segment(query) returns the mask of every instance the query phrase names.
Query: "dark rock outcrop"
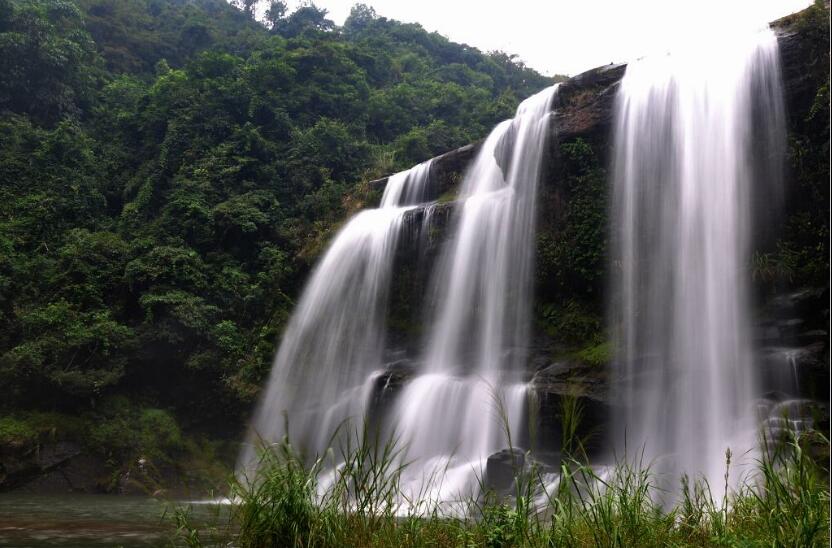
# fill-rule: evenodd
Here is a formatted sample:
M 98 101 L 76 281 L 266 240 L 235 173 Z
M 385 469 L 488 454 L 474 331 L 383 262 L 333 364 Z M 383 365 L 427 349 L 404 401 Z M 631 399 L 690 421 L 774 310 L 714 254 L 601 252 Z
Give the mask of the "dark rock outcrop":
M 817 29 L 808 24 L 814 7 L 804 10 L 779 19 L 769 24 L 777 36 L 780 53 L 782 74 L 786 102 L 792 112 L 801 112 L 812 103 L 816 93 L 815 80 L 809 67 L 814 67 L 822 71 L 828 71 L 828 66 L 817 66 L 819 48 L 823 48 L 823 36 L 813 35 L 819 30 L 826 35 L 826 47 L 828 47 L 828 28 Z M 826 1 L 825 8 L 828 12 L 830 2 Z
M 626 70 L 626 64 L 612 64 L 590 70 L 572 78 L 561 84 L 554 107 L 556 114 L 552 120 L 553 134 L 557 137 L 556 142 L 561 142 L 580 137 L 594 139 L 606 139 L 612 125 L 615 97 L 618 85 Z
M 403 234 L 404 241 L 399 242 L 399 253 L 411 253 L 419 247 L 419 251 L 425 253 L 425 246 L 433 248 L 445 239 L 442 236 L 450 224 L 457 202 L 450 202 L 438 203 L 434 202 L 417 206 L 405 212 L 403 219 L 405 227 Z
M 40 444 L 23 444 L 4 447 L 0 453 L 0 490 L 8 490 L 24 484 L 36 477 L 45 475 L 67 464 L 74 458 L 81 454 L 82 450 L 76 443 L 62 441 Z
M 435 199 L 456 187 L 461 179 L 462 175 L 479 150 L 482 140 L 445 153 L 432 159 L 432 164 L 429 176 L 430 180 L 431 193 Z M 369 181 L 370 190 L 381 190 L 386 186 L 389 176 Z

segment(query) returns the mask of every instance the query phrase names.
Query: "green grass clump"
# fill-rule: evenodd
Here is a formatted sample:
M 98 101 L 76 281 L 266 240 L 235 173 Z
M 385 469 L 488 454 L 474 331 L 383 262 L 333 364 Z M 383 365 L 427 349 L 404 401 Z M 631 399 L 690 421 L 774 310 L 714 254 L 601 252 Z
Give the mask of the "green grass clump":
M 450 203 L 458 199 L 458 189 L 452 188 L 443 193 L 437 200 L 437 203 L 441 204 Z
M 274 451 L 263 451 L 259 465 L 260 472 L 254 482 L 250 484 L 239 482 L 235 484 L 231 494 L 242 502 L 235 506 L 235 521 L 239 524 L 241 544 L 248 547 L 270 546 L 309 546 L 315 524 L 321 517 L 314 501 L 319 465 L 307 469 L 288 443 L 280 446 Z
M 608 340 L 601 343 L 589 346 L 576 352 L 576 356 L 580 361 L 593 366 L 602 366 L 611 362 L 613 352 L 611 344 Z
M 546 481 L 538 465 L 517 466 L 513 492 L 509 495 L 491 492 L 481 480 L 481 495 L 460 501 L 466 510 L 462 516 L 449 517 L 434 500 L 409 505 L 403 516 L 397 504 L 408 501 L 400 488 L 400 476 L 406 466 L 394 437 L 383 441 L 365 432 L 349 437 L 336 458 L 333 451 L 312 460 L 301 458 L 287 439 L 263 449 L 255 477 L 233 481 L 230 519 L 221 536 L 211 536 L 211 544 L 251 547 L 330 547 L 353 546 L 509 547 L 600 546 L 620 547 L 685 546 L 727 546 L 772 547 L 829 545 L 829 471 L 807 454 L 803 437 L 794 433 L 783 444 L 765 444 L 754 473 L 736 490 L 729 490 L 732 455 L 726 451 L 725 484 L 713 488 L 705 482 L 681 477 L 681 488 L 670 494 L 659 485 L 657 475 L 643 459 L 622 459 L 617 465 L 604 469 L 589 467 L 579 440 L 573 440 L 561 460 L 558 482 Z M 200 547 L 209 536 L 188 523 L 187 513 L 175 513 L 181 543 Z

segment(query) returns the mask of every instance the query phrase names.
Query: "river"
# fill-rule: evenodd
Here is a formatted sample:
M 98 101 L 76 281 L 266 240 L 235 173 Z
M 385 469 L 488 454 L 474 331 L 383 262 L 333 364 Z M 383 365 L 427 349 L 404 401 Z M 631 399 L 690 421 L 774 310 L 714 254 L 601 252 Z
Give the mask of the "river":
M 0 547 L 27 548 L 31 547 L 58 546 L 69 548 L 94 547 L 129 547 L 186 545 L 182 542 L 174 542 L 176 535 L 174 509 L 190 509 L 190 522 L 202 527 L 215 523 L 226 523 L 224 507 L 204 502 L 169 501 L 146 497 L 72 494 L 64 495 L 38 495 L 6 493 L 0 495 Z

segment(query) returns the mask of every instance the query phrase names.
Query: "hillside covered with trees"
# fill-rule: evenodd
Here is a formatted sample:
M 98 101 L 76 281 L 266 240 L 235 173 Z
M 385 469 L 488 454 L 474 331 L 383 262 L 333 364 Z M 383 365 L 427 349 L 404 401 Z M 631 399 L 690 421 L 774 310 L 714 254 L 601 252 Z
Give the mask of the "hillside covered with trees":
M 495 123 L 511 115 L 520 100 L 552 82 L 503 53 L 484 53 L 413 25 L 385 19 L 366 6 L 356 4 L 342 28 L 327 19 L 327 12 L 310 3 L 289 14 L 283 2 L 271 2 L 264 22 L 253 20 L 254 2 L 227 3 L 222 0 L 0 0 L 0 388 L 0 447 L 20 469 L 0 471 L 0 487 L 25 474 L 26 457 L 43 440 L 67 439 L 107 462 L 112 475 L 99 481 L 103 490 L 115 489 L 122 474 L 142 455 L 160 466 L 216 450 L 207 440 L 239 433 L 271 364 L 276 342 L 314 259 L 347 212 L 360 206 L 353 191 L 362 183 L 483 137 Z

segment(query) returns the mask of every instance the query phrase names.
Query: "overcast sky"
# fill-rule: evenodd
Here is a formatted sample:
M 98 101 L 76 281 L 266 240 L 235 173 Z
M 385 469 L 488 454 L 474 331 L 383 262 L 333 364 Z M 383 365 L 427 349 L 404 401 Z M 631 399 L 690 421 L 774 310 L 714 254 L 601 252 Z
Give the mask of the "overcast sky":
M 706 40 L 722 28 L 736 29 L 741 26 L 762 28 L 770 21 L 808 6 L 811 0 L 491 0 L 362 0 L 381 16 L 406 22 L 417 22 L 430 31 L 436 31 L 454 41 L 468 44 L 484 51 L 499 50 L 517 54 L 528 65 L 545 74 L 551 75 L 557 73 L 574 75 L 599 65 L 630 60 L 658 51 L 666 51 L 680 40 Z M 315 0 L 315 5 L 329 10 L 329 17 L 340 26 L 357 0 Z M 292 11 L 301 0 L 288 0 L 289 7 Z

